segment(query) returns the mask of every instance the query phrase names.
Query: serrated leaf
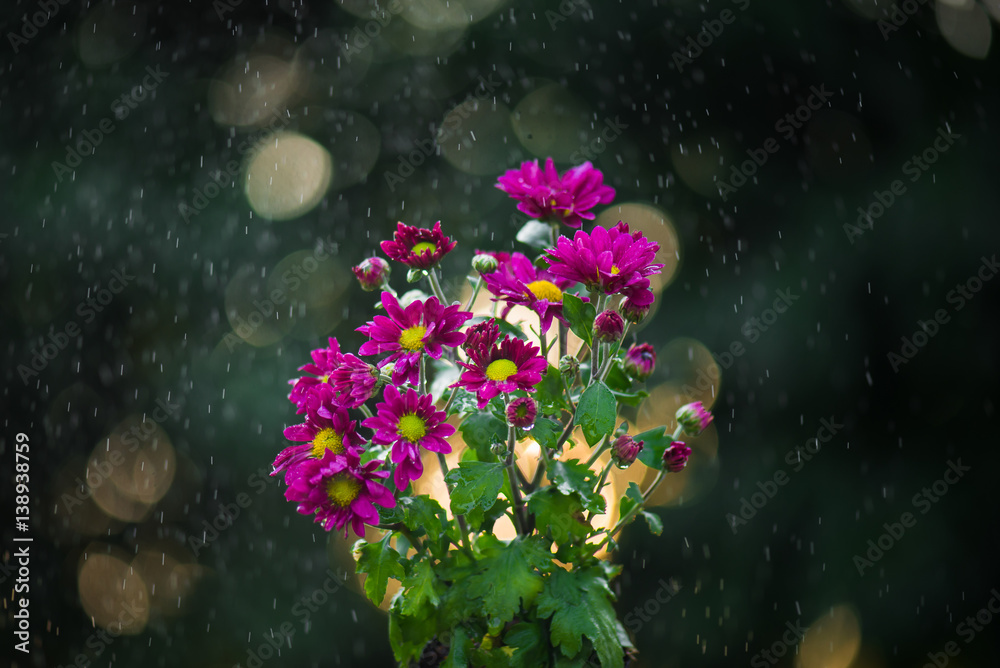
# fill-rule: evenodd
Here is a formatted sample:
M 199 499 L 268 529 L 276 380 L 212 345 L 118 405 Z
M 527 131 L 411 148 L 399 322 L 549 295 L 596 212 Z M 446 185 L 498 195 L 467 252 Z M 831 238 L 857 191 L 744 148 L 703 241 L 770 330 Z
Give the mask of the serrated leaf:
M 527 610 L 543 587 L 543 580 L 539 571 L 551 568 L 552 556 L 539 539 L 518 537 L 506 544 L 488 533 L 477 540 L 477 547 L 485 556 L 478 563 L 480 570 L 469 579 L 469 594 L 483 599 L 482 611 L 489 621 L 508 622 L 519 612 L 522 602 Z
M 657 536 L 661 536 L 663 529 L 662 519 L 655 513 L 647 511 L 641 511 L 640 514 L 646 521 L 649 526 L 650 532 Z
M 549 365 L 541 380 L 536 386 L 536 399 L 542 408 L 542 412 L 546 412 L 546 408 L 550 414 L 554 414 L 558 413 L 559 409 L 567 408 L 561 375 L 558 369 L 554 365 Z
M 438 502 L 427 495 L 420 495 L 411 497 L 400 497 L 398 506 L 403 510 L 403 522 L 409 530 L 419 533 L 424 532 L 434 540 L 438 540 L 447 524 L 447 517 L 445 512 Z
M 373 543 L 367 543 L 359 548 L 356 546 L 355 551 L 358 555 L 357 572 L 367 574 L 364 584 L 364 590 L 368 598 L 376 605 L 380 605 L 385 597 L 388 579 L 392 577 L 400 581 L 404 575 L 404 571 L 399 553 L 388 544 L 393 534 L 390 532 L 380 541 Z
M 459 429 L 466 445 L 475 450 L 478 459 L 482 462 L 490 462 L 496 459 L 489 448 L 495 440 L 505 441 L 508 433 L 507 425 L 488 411 L 471 413 L 460 424 Z
M 436 591 L 436 579 L 429 561 L 423 560 L 415 563 L 409 575 L 403 578 L 402 585 L 404 592 L 400 606 L 400 612 L 404 615 L 413 615 L 419 613 L 426 603 L 436 608 L 440 601 L 439 597 Z
M 593 471 L 583 463 L 574 459 L 565 462 L 561 461 L 552 462 L 548 472 L 549 477 L 555 487 L 563 494 L 577 494 L 582 502 L 584 509 L 597 513 L 605 510 L 605 502 L 602 496 L 592 490 L 595 484 Z
M 599 381 L 589 386 L 581 397 L 577 408 L 576 421 L 581 427 L 588 444 L 593 446 L 603 437 L 612 433 L 614 429 L 617 409 L 617 403 L 610 389 L 603 382 Z
M 458 467 L 450 470 L 446 477 L 446 481 L 453 487 L 451 493 L 451 509 L 454 514 L 464 514 L 475 508 L 485 511 L 494 505 L 504 481 L 503 471 L 504 467 L 500 462 L 460 462 Z
M 563 655 L 570 658 L 574 657 L 584 648 L 583 637 L 587 638 L 593 645 L 603 668 L 623 668 L 624 663 L 622 646 L 618 639 L 618 627 L 616 614 L 611 602 L 612 596 L 606 579 L 595 571 L 588 570 L 572 572 L 558 570 L 546 578 L 545 587 L 537 600 L 538 615 L 544 618 L 551 617 L 550 634 L 552 644 L 559 647 Z
M 564 495 L 552 486 L 547 486 L 535 491 L 526 498 L 529 511 L 535 515 L 537 529 L 543 534 L 550 531 L 554 541 L 559 544 L 575 539 L 582 539 L 588 536 L 593 527 L 586 521 L 581 500 L 578 494 Z
M 394 656 L 401 665 L 409 665 L 411 660 L 418 658 L 427 643 L 435 634 L 435 620 L 431 617 L 405 617 L 398 614 L 398 598 L 394 598 L 393 603 L 389 616 L 389 637 Z
M 532 428 L 528 433 L 540 446 L 551 450 L 555 448 L 562 433 L 563 429 L 562 425 L 550 419 L 544 418 L 538 418 Z
M 593 303 L 583 301 L 579 296 L 569 293 L 563 293 L 563 315 L 566 319 L 572 331 L 590 346 L 592 342 L 593 328 L 597 313 Z
M 528 220 L 516 234 L 516 239 L 520 242 L 535 248 L 544 249 L 551 247 L 552 243 L 552 234 L 550 225 L 536 220 Z
M 660 470 L 663 468 L 663 463 L 662 458 L 664 450 L 673 442 L 672 434 L 666 433 L 666 428 L 661 426 L 633 436 L 634 441 L 644 441 L 644 446 L 638 457 L 639 460 L 648 467 Z
M 621 498 L 619 507 L 620 511 L 620 516 L 624 517 L 636 507 L 642 505 L 643 501 L 642 494 L 639 485 L 634 481 L 629 483 L 625 496 Z
M 544 629 L 538 623 L 519 622 L 511 627 L 504 635 L 504 643 L 509 646 L 515 648 L 510 665 L 514 668 L 535 668 L 546 665 L 548 656 L 547 640 Z

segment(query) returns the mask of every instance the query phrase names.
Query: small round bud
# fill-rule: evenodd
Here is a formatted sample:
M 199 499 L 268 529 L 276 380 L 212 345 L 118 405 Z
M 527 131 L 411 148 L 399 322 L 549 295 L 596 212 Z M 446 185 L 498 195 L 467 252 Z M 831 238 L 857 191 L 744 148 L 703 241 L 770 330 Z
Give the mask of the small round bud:
M 594 324 L 593 333 L 595 341 L 606 342 L 610 343 L 618 341 L 624 333 L 624 321 L 621 315 L 615 311 L 611 310 L 605 310 L 597 315 Z
M 693 402 L 679 408 L 676 413 L 676 418 L 679 424 L 683 426 L 685 433 L 689 436 L 694 437 L 699 435 L 712 422 L 713 418 L 711 412 L 704 408 L 702 402 Z
M 616 439 L 612 447 L 612 457 L 619 468 L 626 469 L 634 462 L 642 450 L 644 445 L 644 441 L 635 441 L 630 435 L 624 434 Z
M 558 367 L 561 373 L 564 377 L 571 378 L 577 374 L 580 365 L 579 361 L 576 357 L 569 355 L 564 355 L 559 361 Z
M 628 349 L 625 355 L 624 364 L 625 371 L 634 378 L 640 381 L 644 381 L 651 376 L 655 368 L 656 356 L 654 348 L 648 343 L 634 344 Z
M 412 268 L 408 270 L 407 277 L 407 282 L 412 284 L 418 282 L 426 275 L 426 271 L 424 269 L 416 268 Z
M 490 273 L 496 271 L 499 266 L 499 262 L 494 256 L 487 254 L 476 254 L 472 260 L 472 267 L 481 274 Z
M 521 429 L 530 429 L 534 424 L 537 414 L 537 406 L 534 400 L 529 397 L 518 397 L 511 401 L 506 410 L 506 414 L 509 424 Z
M 669 472 L 673 473 L 677 473 L 681 471 L 685 468 L 690 455 L 692 451 L 684 442 L 678 441 L 674 441 L 671 445 L 664 450 L 663 457 L 664 468 Z
M 651 309 L 651 304 L 643 305 L 638 304 L 630 298 L 626 298 L 619 304 L 619 311 L 625 319 L 634 324 L 638 324 L 642 322 L 649 313 Z
M 358 265 L 351 269 L 358 280 L 363 290 L 368 291 L 374 291 L 379 289 L 387 281 L 391 271 L 389 264 L 384 260 L 378 257 L 373 257 L 364 260 Z
M 507 450 L 507 444 L 502 441 L 495 441 L 491 443 L 490 449 L 492 453 L 499 458 L 506 456 Z

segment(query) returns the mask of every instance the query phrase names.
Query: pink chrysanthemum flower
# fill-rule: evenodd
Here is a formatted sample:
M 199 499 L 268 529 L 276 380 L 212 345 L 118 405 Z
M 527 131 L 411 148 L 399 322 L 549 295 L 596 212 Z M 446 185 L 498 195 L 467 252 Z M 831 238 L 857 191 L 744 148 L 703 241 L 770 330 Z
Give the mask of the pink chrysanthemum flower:
M 662 460 L 665 468 L 668 472 L 675 473 L 679 473 L 685 468 L 692 451 L 684 442 L 678 441 L 674 441 L 671 445 L 666 448 L 663 453 Z
M 712 413 L 703 407 L 702 402 L 698 401 L 683 406 L 678 409 L 676 413 L 676 419 L 682 426 L 686 434 L 693 437 L 699 435 L 712 422 L 713 418 Z
M 470 334 L 476 345 L 466 345 L 465 349 L 473 363 L 456 362 L 466 370 L 452 387 L 460 386 L 477 395 L 478 408 L 483 409 L 491 399 L 504 392 L 512 392 L 517 390 L 534 391 L 534 386 L 539 383 L 547 367 L 547 362 L 540 354 L 539 348 L 527 342 L 507 336 L 497 345 L 495 343 L 499 328 L 492 319 L 476 326 Z
M 381 241 L 381 248 L 389 258 L 400 262 L 412 268 L 421 269 L 427 269 L 435 265 L 449 252 L 456 246 L 456 242 L 443 234 L 439 220 L 432 229 L 419 228 L 399 222 L 393 240 Z
M 318 377 L 304 376 L 288 381 L 293 385 L 289 398 L 298 408 L 298 413 L 304 413 L 306 404 L 313 389 L 318 385 L 327 383 L 332 372 L 339 366 L 342 355 L 336 338 L 330 337 L 328 341 L 328 347 L 311 351 L 312 363 L 301 366 L 299 370 Z
M 363 450 L 364 440 L 356 433 L 356 422 L 349 418 L 346 410 L 314 398 L 306 403 L 306 419 L 304 423 L 288 427 L 284 431 L 285 438 L 292 441 L 299 441 L 304 443 L 287 447 L 279 453 L 274 461 L 272 475 L 287 470 L 286 482 L 297 476 L 296 470 L 305 461 L 323 459 L 327 451 L 339 456 L 349 453 L 357 457 Z
M 611 454 L 616 464 L 619 468 L 626 469 L 633 463 L 641 452 L 644 446 L 644 441 L 635 441 L 629 434 L 623 434 L 614 441 Z
M 656 359 L 656 355 L 655 350 L 651 344 L 647 343 L 633 344 L 626 352 L 624 360 L 624 368 L 627 374 L 640 381 L 644 381 L 650 377 L 655 369 Z
M 504 301 L 506 305 L 500 317 L 505 317 L 515 305 L 522 305 L 532 309 L 539 315 L 542 332 L 547 332 L 554 316 L 562 319 L 562 307 L 563 291 L 574 283 L 570 280 L 558 277 L 543 269 L 537 269 L 523 253 L 513 253 L 507 261 L 500 264 L 496 271 L 482 275 L 486 287 L 495 296 L 494 301 Z
M 530 429 L 534 424 L 537 414 L 537 404 L 531 397 L 519 397 L 512 400 L 508 405 L 506 409 L 506 414 L 509 424 L 521 429 Z
M 409 482 L 420 478 L 423 471 L 419 447 L 433 452 L 450 453 L 452 447 L 444 440 L 455 433 L 455 428 L 446 422 L 447 413 L 436 410 L 430 393 L 422 395 L 410 387 L 403 395 L 394 386 L 387 386 L 384 394 L 385 402 L 378 403 L 376 415 L 363 421 L 363 426 L 374 429 L 373 443 L 392 446 L 391 461 L 397 465 L 394 474 L 394 482 L 399 490 L 405 489 Z
M 652 302 L 648 276 L 659 273 L 664 265 L 653 262 L 660 245 L 648 240 L 638 231 L 630 234 L 628 224 L 621 221 L 609 230 L 597 225 L 590 234 L 577 230 L 572 241 L 565 237 L 558 238 L 556 249 L 547 249 L 551 273 L 574 282 L 582 283 L 592 290 L 598 289 L 606 294 L 625 293 L 632 302 L 642 305 Z
M 340 365 L 330 373 L 329 380 L 330 385 L 336 396 L 336 402 L 347 408 L 356 408 L 372 397 L 376 390 L 380 375 L 378 369 L 373 365 L 363 361 L 353 354 L 345 354 L 341 356 Z
M 441 359 L 443 346 L 458 347 L 465 339 L 465 335 L 457 330 L 473 315 L 469 312 L 460 311 L 460 305 L 442 306 L 434 296 L 424 301 L 414 301 L 404 309 L 390 292 L 382 292 L 382 300 L 387 316 L 375 316 L 372 321 L 356 330 L 369 336 L 371 340 L 363 344 L 358 351 L 362 355 L 374 355 L 388 352 L 392 354 L 378 364 L 380 368 L 390 363 L 395 363 L 392 375 L 393 383 L 418 382 L 420 354 L 425 353 L 435 359 Z
M 356 456 L 338 455 L 328 452 L 321 460 L 309 459 L 299 466 L 297 475 L 291 481 L 286 477 L 288 484 L 285 494 L 286 499 L 298 504 L 298 512 L 305 515 L 315 513 L 315 520 L 327 531 L 343 529 L 346 539 L 348 522 L 357 536 L 364 537 L 366 524 L 378 525 L 380 518 L 375 504 L 392 509 L 396 504 L 396 500 L 390 490 L 377 481 L 388 476 L 390 472 L 378 469 L 384 462 L 376 459 L 362 465 Z
M 603 183 L 603 173 L 588 162 L 570 169 L 560 177 L 554 166 L 552 158 L 547 158 L 544 169 L 539 167 L 538 161 L 523 162 L 519 169 L 509 170 L 498 179 L 497 187 L 518 201 L 517 209 L 532 217 L 547 222 L 560 222 L 572 228 L 581 228 L 583 219 L 592 220 L 596 217 L 591 210 L 599 204 L 609 204 L 613 199 L 616 191 Z

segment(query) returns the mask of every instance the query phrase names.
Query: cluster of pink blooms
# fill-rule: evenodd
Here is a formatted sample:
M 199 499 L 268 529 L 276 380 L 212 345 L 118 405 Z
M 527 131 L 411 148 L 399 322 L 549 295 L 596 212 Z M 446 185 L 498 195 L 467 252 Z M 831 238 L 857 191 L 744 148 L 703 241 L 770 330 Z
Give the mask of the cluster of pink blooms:
M 548 365 L 537 346 L 510 335 L 501 336 L 497 321 L 491 318 L 461 330 L 474 315 L 432 297 L 402 305 L 388 286 L 389 264 L 373 256 L 352 269 L 364 290 L 381 290 L 383 313 L 357 329 L 369 338 L 355 354 L 342 351 L 335 337 L 323 348 L 311 351 L 312 362 L 299 368 L 303 375 L 291 381 L 290 399 L 305 422 L 284 429 L 285 438 L 298 444 L 286 448 L 275 458 L 273 474 L 284 473 L 287 499 L 329 531 L 351 528 L 362 537 L 365 525 L 379 524 L 379 507 L 394 508 L 397 495 L 423 475 L 422 450 L 445 454 L 452 450 L 446 440 L 456 432 L 445 412 L 436 408 L 431 394 L 422 393 L 421 368 L 427 357 L 439 360 L 448 348 L 463 372 L 455 385 L 475 394 L 480 410 L 500 394 L 511 399 L 504 407 L 509 423 L 520 428 L 531 427 L 538 410 L 534 401 L 525 395 L 534 392 Z M 603 312 L 596 325 L 597 337 L 620 337 L 624 319 L 636 322 L 646 315 L 653 300 L 648 278 L 663 267 L 654 262 L 659 246 L 621 222 L 610 229 L 596 226 L 590 234 L 578 230 L 572 240 L 560 237 L 555 247 L 547 250 L 545 270 L 537 267 L 522 253 L 488 253 L 497 263 L 482 275 L 484 285 L 505 308 L 503 315 L 518 304 L 536 311 L 544 333 L 555 318 L 562 320 L 563 291 L 579 283 L 593 293 L 622 296 L 619 312 Z M 559 176 L 549 159 L 543 169 L 534 161 L 502 175 L 497 186 L 519 201 L 518 209 L 541 220 L 580 228 L 583 219 L 593 219 L 592 207 L 612 200 L 615 190 L 603 184 L 603 175 L 588 162 Z M 382 241 L 381 248 L 389 258 L 415 270 L 433 270 L 457 244 L 443 233 L 439 222 L 428 230 L 399 223 L 392 240 Z M 641 343 L 625 352 L 625 370 L 640 381 L 651 375 L 656 357 L 650 345 Z M 389 455 L 362 463 L 368 443 L 389 448 Z M 623 440 L 618 453 L 634 460 L 635 444 Z M 372 414 L 365 405 L 384 388 Z M 352 417 L 352 411 L 372 416 Z M 461 349 L 467 361 L 458 358 Z

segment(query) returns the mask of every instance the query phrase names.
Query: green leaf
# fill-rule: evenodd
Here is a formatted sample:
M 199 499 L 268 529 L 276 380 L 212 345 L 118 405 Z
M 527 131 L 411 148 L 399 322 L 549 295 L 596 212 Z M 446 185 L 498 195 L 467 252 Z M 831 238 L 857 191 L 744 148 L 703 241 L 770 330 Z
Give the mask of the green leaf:
M 546 665 L 548 657 L 547 641 L 544 630 L 538 623 L 519 622 L 511 627 L 506 633 L 503 639 L 506 645 L 515 648 L 510 665 L 516 668 L 535 668 Z
M 400 497 L 399 506 L 403 511 L 403 522 L 407 528 L 419 535 L 425 533 L 435 540 L 440 537 L 447 522 L 447 517 L 445 512 L 438 502 L 427 495 L 421 495 L 410 497 Z
M 541 534 L 550 531 L 554 541 L 559 544 L 575 539 L 587 538 L 592 529 L 583 512 L 584 507 L 578 495 L 564 495 L 552 486 L 547 486 L 535 491 L 527 497 L 528 510 L 535 515 L 537 528 Z
M 389 618 L 389 637 L 394 656 L 401 665 L 409 665 L 410 660 L 418 658 L 429 640 L 434 637 L 436 620 L 431 616 L 403 617 L 398 612 L 399 598 L 395 597 L 390 611 Z
M 595 306 L 589 302 L 584 302 L 579 296 L 569 293 L 563 293 L 563 314 L 569 324 L 572 331 L 589 345 L 592 343 L 593 326 L 597 315 Z
M 589 445 L 593 446 L 604 436 L 610 434 L 614 431 L 617 406 L 614 396 L 608 387 L 603 382 L 599 381 L 590 386 L 581 397 L 577 409 L 577 421 L 582 428 L 585 437 Z
M 527 538 L 519 537 L 506 544 L 488 533 L 477 540 L 477 547 L 486 556 L 478 562 L 481 570 L 469 579 L 469 591 L 472 596 L 483 598 L 483 605 L 480 612 L 485 614 L 488 622 L 509 622 L 519 611 L 523 600 L 525 609 L 529 609 L 543 586 L 543 579 L 539 571 L 548 570 L 552 563 L 552 555 L 538 538 Z
M 452 630 L 448 654 L 444 662 L 441 664 L 442 668 L 466 668 L 470 665 L 469 661 L 468 652 L 470 645 L 468 635 L 463 627 L 459 626 Z
M 530 220 L 517 232 L 516 239 L 520 242 L 535 248 L 544 249 L 548 248 L 552 246 L 552 234 L 550 225 L 541 222 L 537 220 Z
M 639 406 L 643 399 L 647 398 L 649 395 L 648 391 L 643 390 L 633 393 L 625 393 L 612 390 L 612 394 L 618 402 L 632 406 Z
M 498 462 L 460 462 L 458 468 L 451 469 L 445 479 L 453 488 L 451 494 L 451 509 L 454 514 L 464 514 L 475 508 L 485 511 L 494 505 L 503 484 L 503 465 Z
M 475 450 L 478 459 L 482 462 L 491 462 L 496 460 L 490 449 L 491 444 L 496 440 L 502 441 L 506 440 L 508 429 L 505 423 L 487 411 L 471 413 L 461 422 L 459 429 L 467 446 Z
M 557 367 L 549 365 L 545 374 L 542 379 L 536 386 L 536 398 L 542 408 L 542 413 L 557 414 L 560 409 L 567 408 L 561 375 Z
M 611 389 L 616 392 L 628 392 L 632 386 L 632 379 L 625 373 L 621 367 L 620 358 L 612 364 L 604 380 Z
M 635 508 L 642 505 L 644 503 L 640 489 L 637 483 L 631 482 L 620 502 L 620 516 L 624 517 Z M 658 536 L 662 534 L 663 526 L 661 518 L 654 513 L 642 510 L 636 516 L 641 515 L 645 520 L 649 526 L 651 533 Z M 634 517 L 629 521 L 634 521 Z
M 550 635 L 553 646 L 558 646 L 566 657 L 573 658 L 584 649 L 583 637 L 587 638 L 593 645 L 603 668 L 623 668 L 624 663 L 622 646 L 618 637 L 618 627 L 616 614 L 611 602 L 613 598 L 606 579 L 597 572 L 590 570 L 570 572 L 559 569 L 546 578 L 545 586 L 538 598 L 537 612 L 541 618 L 551 617 Z
M 392 577 L 400 581 L 404 575 L 404 571 L 399 553 L 388 544 L 393 534 L 389 532 L 382 540 L 375 543 L 368 543 L 362 539 L 357 542 L 354 547 L 354 552 L 357 556 L 357 572 L 367 574 L 364 584 L 364 590 L 368 598 L 376 605 L 380 605 L 385 596 L 388 579 Z
M 562 433 L 563 429 L 562 425 L 553 420 L 545 418 L 538 418 L 528 434 L 541 446 L 550 450 L 555 448 Z
M 584 509 L 597 513 L 605 510 L 605 502 L 602 496 L 594 491 L 595 482 L 593 471 L 583 463 L 574 459 L 565 462 L 561 461 L 553 461 L 549 469 L 549 477 L 555 487 L 563 494 L 577 494 L 582 502 Z
M 657 536 L 661 535 L 663 530 L 663 526 L 661 518 L 655 513 L 647 511 L 641 511 L 639 514 L 644 518 L 649 526 L 650 532 Z
M 440 600 L 435 588 L 436 583 L 434 573 L 428 560 L 415 562 L 410 574 L 402 580 L 402 586 L 405 591 L 399 608 L 402 615 L 413 615 L 418 613 L 425 603 L 435 607 L 439 604 Z
M 672 434 L 667 434 L 665 427 L 661 426 L 633 436 L 634 440 L 644 442 L 644 446 L 638 457 L 639 460 L 648 467 L 660 470 L 663 468 L 663 463 L 662 458 L 664 450 L 673 442 Z

